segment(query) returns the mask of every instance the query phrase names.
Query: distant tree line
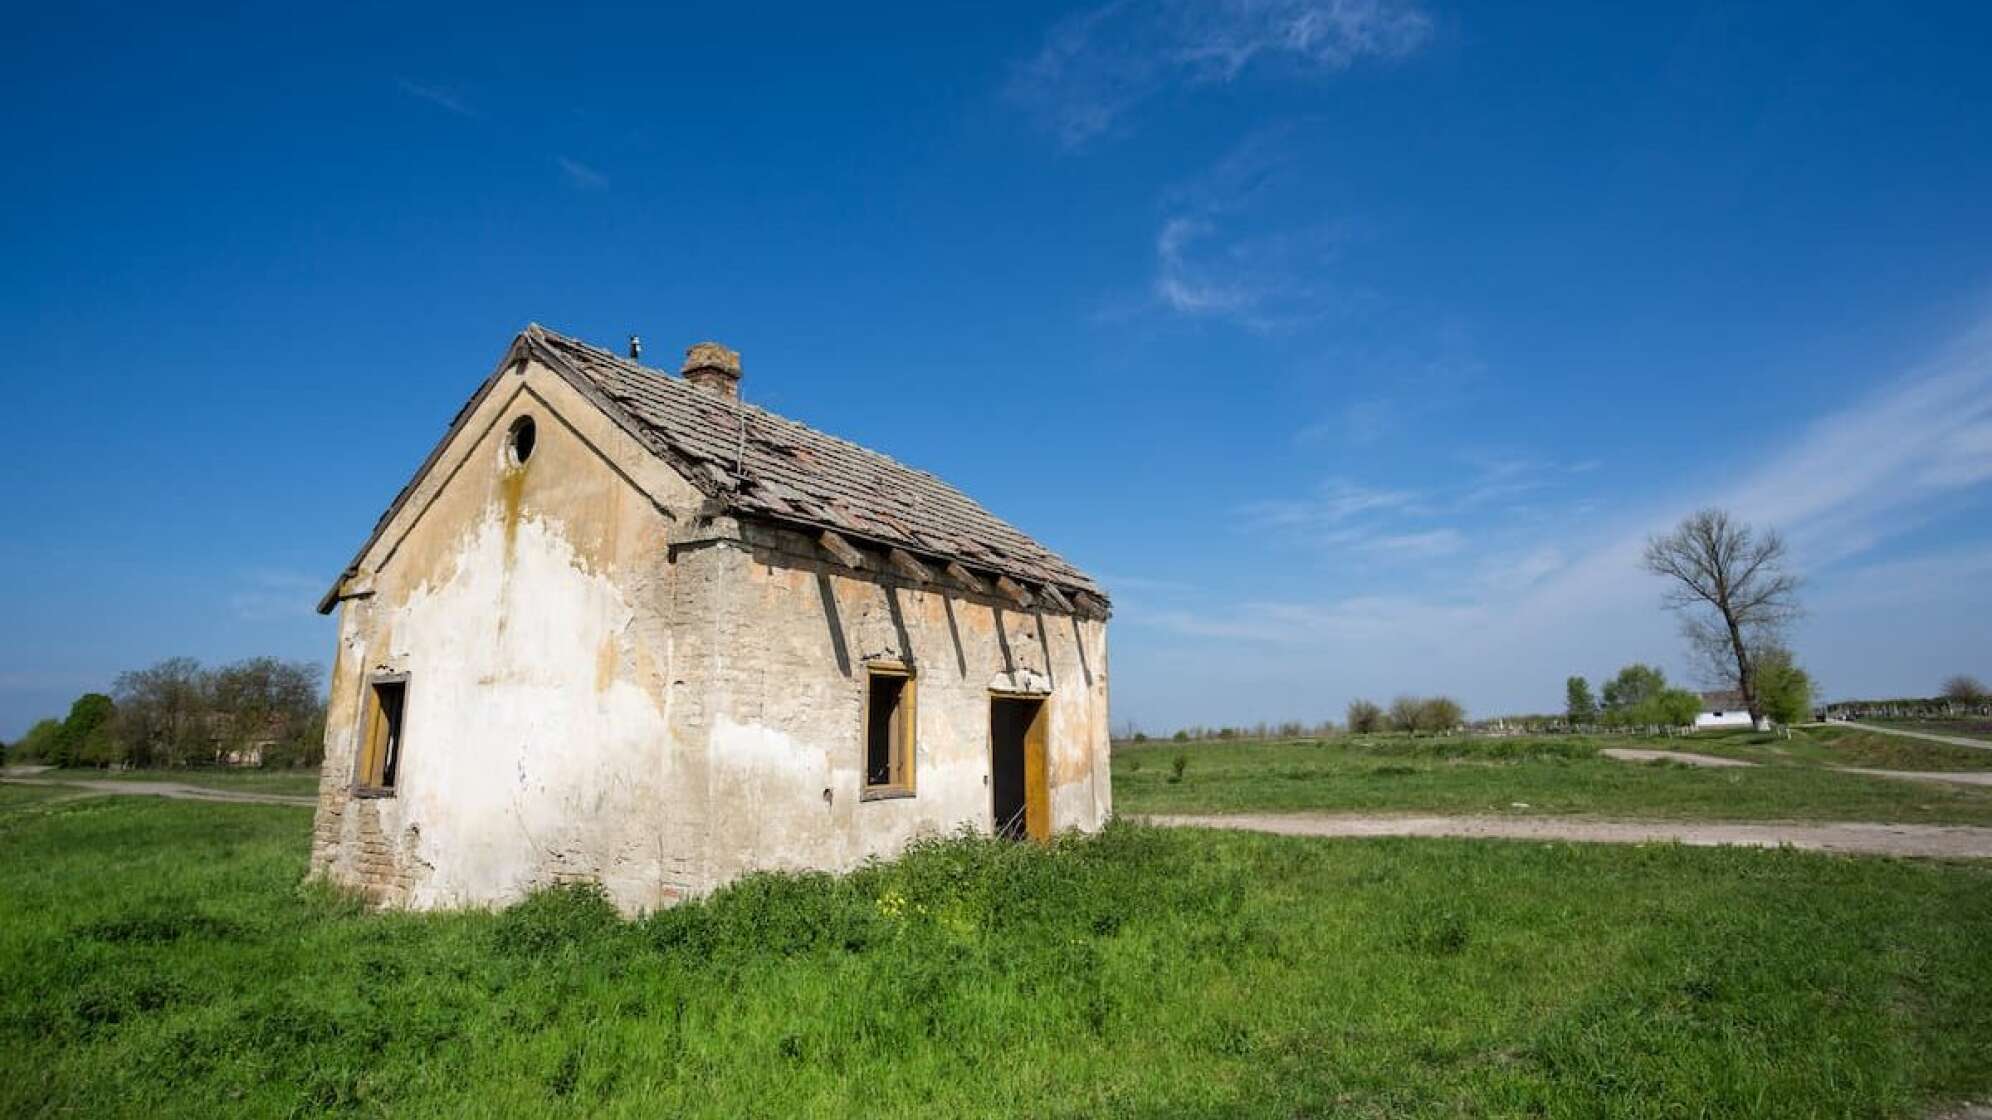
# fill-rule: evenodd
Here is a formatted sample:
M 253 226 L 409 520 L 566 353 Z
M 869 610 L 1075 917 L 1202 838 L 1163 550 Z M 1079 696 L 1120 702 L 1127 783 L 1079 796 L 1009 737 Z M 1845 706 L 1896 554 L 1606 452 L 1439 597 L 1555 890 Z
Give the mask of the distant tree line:
M 1339 725 L 1332 721 L 1309 723 L 1297 720 L 1274 723 L 1261 722 L 1251 725 L 1210 727 L 1195 725 L 1181 728 L 1166 736 L 1169 741 L 1180 743 L 1207 741 L 1255 741 L 1329 738 L 1343 733 L 1368 734 L 1393 731 L 1412 733 L 1446 733 L 1460 729 L 1465 722 L 1465 709 L 1452 697 L 1399 696 L 1385 709 L 1368 700 L 1358 699 L 1348 704 L 1346 724 Z M 1144 743 L 1156 740 L 1129 722 L 1121 726 L 1113 736 L 1115 742 Z
M 1662 669 L 1639 662 L 1625 667 L 1605 682 L 1597 696 L 1584 676 L 1572 676 L 1566 680 L 1566 719 L 1572 727 L 1675 727 L 1692 725 L 1703 708 L 1699 694 L 1669 685 Z M 1811 717 L 1815 697 L 1811 678 L 1782 646 L 1768 644 L 1756 652 L 1753 663 L 1753 678 L 1761 714 L 1779 723 L 1795 723 Z
M 1960 674 L 1946 678 L 1937 696 L 1924 698 L 1913 697 L 1835 701 L 1825 709 L 1831 715 L 1858 718 L 1865 716 L 1923 718 L 1945 718 L 1992 715 L 1992 692 L 1975 676 Z
M 1331 722 L 1311 723 L 1295 720 L 1272 723 L 1264 721 L 1249 725 L 1211 727 L 1194 725 L 1179 729 L 1165 737 L 1172 742 L 1293 739 L 1326 737 L 1338 733 L 1338 728 Z M 1112 737 L 1119 742 L 1146 743 L 1155 739 L 1130 723 L 1125 725 Z
M 183 656 L 118 675 L 110 694 L 91 692 L 75 699 L 66 718 L 41 720 L 5 752 L 7 763 L 37 762 L 66 767 L 144 768 L 226 764 L 290 767 L 317 766 L 322 760 L 325 708 L 317 665 L 259 656 L 212 668 Z
M 1395 698 L 1387 710 L 1368 700 L 1359 698 L 1350 702 L 1346 714 L 1348 728 L 1351 733 L 1366 734 L 1388 731 L 1419 733 L 1446 733 L 1458 729 L 1465 719 L 1465 710 L 1459 702 L 1447 696 L 1419 697 L 1406 695 Z

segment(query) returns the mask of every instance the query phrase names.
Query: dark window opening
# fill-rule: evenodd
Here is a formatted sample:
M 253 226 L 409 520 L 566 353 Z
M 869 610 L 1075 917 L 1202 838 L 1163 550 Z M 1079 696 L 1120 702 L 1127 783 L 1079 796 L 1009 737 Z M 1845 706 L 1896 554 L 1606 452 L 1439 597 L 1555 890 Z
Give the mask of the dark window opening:
M 371 687 L 366 733 L 361 756 L 358 783 L 363 789 L 375 791 L 392 791 L 395 785 L 401 753 L 406 691 L 406 680 L 375 681 Z
M 901 670 L 873 668 L 868 671 L 865 729 L 864 787 L 867 793 L 910 793 L 913 785 L 914 731 L 913 686 L 911 677 Z
M 531 456 L 536 445 L 536 424 L 530 416 L 521 416 L 512 424 L 507 437 L 507 447 L 509 460 L 514 465 L 524 465 Z

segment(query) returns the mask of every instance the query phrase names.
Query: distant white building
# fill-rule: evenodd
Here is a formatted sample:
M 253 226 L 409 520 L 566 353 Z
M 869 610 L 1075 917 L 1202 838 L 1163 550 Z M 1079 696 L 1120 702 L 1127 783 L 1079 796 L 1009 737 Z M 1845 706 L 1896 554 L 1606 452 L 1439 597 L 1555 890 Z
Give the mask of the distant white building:
M 1701 692 L 1701 711 L 1697 714 L 1694 724 L 1695 730 L 1753 726 L 1753 721 L 1741 694 L 1733 691 Z

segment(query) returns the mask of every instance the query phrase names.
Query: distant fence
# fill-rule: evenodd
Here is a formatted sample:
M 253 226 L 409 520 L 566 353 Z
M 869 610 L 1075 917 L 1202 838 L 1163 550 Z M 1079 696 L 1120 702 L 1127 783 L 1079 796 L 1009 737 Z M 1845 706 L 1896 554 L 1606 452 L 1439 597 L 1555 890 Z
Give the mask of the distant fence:
M 1954 719 L 1992 716 L 1992 701 L 1970 702 L 1949 701 L 1941 699 L 1899 699 L 1875 701 L 1843 701 L 1825 705 L 1824 712 L 1828 718 L 1853 720 L 1866 719 Z

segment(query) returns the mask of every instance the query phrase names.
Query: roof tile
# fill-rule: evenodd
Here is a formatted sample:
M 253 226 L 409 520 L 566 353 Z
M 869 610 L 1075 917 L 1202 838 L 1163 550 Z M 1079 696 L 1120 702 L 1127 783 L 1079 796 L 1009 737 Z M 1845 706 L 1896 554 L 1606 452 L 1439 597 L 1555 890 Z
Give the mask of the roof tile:
M 933 475 L 760 408 L 695 387 L 681 378 L 628 361 L 600 348 L 534 326 L 524 336 L 541 354 L 587 381 L 648 434 L 705 476 L 693 482 L 721 494 L 739 512 L 849 532 L 878 542 L 996 570 L 1016 578 L 1055 583 L 1105 599 L 1105 591 L 1076 567 Z

